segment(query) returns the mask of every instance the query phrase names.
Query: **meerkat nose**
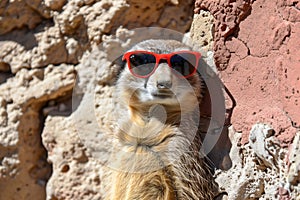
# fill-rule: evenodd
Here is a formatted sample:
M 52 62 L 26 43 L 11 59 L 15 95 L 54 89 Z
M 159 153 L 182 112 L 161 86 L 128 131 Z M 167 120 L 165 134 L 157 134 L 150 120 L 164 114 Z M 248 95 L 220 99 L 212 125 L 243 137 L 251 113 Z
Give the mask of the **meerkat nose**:
M 157 81 L 157 88 L 160 89 L 170 89 L 172 86 L 172 82 L 170 81 Z

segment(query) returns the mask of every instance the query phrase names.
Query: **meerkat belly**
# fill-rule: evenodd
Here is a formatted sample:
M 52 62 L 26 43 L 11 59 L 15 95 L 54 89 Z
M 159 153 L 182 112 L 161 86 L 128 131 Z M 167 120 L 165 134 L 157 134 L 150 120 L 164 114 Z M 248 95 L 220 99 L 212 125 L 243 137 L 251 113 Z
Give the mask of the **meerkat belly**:
M 114 180 L 119 180 L 111 184 L 114 188 L 112 193 L 111 200 L 121 200 L 119 199 L 126 200 L 167 200 L 176 199 L 174 188 L 172 185 L 172 182 L 167 174 L 166 170 L 162 169 L 154 172 L 146 173 L 116 173 Z

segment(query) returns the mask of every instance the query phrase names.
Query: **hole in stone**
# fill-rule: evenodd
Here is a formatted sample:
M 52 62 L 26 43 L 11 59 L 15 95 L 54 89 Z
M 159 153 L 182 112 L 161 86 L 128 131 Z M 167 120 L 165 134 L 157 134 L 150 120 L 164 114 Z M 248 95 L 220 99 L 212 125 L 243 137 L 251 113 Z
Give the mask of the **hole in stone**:
M 0 84 L 1 84 L 7 81 L 7 79 L 10 79 L 8 78 L 13 77 L 13 75 L 11 71 L 11 69 L 9 64 L 4 62 L 0 62 Z
M 69 171 L 70 168 L 68 164 L 64 165 L 61 169 L 61 172 L 65 173 Z
M 50 199 L 53 200 L 60 200 L 58 198 L 53 195 L 52 195 Z
M 98 185 L 100 185 L 101 181 L 99 177 L 98 176 L 94 178 L 95 183 Z
M 149 6 L 146 7 L 142 10 L 145 12 L 151 9 L 150 8 Z
M 221 24 L 221 31 L 225 31 L 227 27 L 224 23 L 222 26 Z
M 44 117 L 49 115 L 52 116 L 70 116 L 72 112 L 72 91 L 67 91 L 69 92 L 65 92 L 62 97 L 48 101 L 43 107 L 42 109 L 43 115 Z
M 103 9 L 107 11 L 108 10 L 112 7 L 112 4 L 110 3 L 104 3 L 102 6 Z
M 267 137 L 270 137 L 275 135 L 275 130 L 273 129 L 269 129 L 267 132 Z
M 9 64 L 4 62 L 0 62 L 0 71 L 3 72 L 10 72 L 10 65 Z

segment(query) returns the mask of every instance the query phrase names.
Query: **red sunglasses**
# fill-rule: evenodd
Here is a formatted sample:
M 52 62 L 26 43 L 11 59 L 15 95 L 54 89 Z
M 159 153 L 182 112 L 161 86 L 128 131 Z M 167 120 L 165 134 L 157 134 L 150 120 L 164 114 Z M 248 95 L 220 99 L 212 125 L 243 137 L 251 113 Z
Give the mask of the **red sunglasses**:
M 191 76 L 196 72 L 199 61 L 202 55 L 198 52 L 190 51 L 180 51 L 167 54 L 157 54 L 152 52 L 144 51 L 132 51 L 124 54 L 122 61 L 126 60 L 130 71 L 134 76 L 141 78 L 146 78 L 152 75 L 155 71 L 159 65 L 159 64 L 162 59 L 167 61 L 168 65 L 177 72 L 178 72 L 180 77 L 187 78 Z

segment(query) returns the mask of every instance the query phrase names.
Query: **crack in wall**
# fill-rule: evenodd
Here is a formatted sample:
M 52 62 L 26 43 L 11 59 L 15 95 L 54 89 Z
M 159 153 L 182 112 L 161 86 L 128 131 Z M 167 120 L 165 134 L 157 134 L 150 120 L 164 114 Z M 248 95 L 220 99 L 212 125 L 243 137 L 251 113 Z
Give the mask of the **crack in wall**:
M 292 128 L 293 126 L 298 132 L 300 129 L 300 124 L 298 125 L 297 126 L 297 122 L 292 119 L 292 117 L 290 117 L 289 113 L 287 111 L 283 110 L 285 114 L 289 120 L 291 124 Z

